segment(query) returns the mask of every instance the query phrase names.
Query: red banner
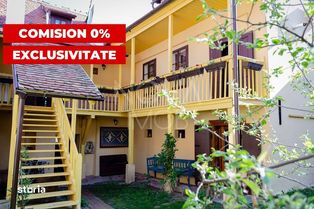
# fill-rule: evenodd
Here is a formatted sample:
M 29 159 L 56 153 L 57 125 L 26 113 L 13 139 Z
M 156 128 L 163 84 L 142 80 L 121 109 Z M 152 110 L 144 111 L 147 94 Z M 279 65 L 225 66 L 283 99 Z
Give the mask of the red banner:
M 126 60 L 126 51 L 125 46 L 3 46 L 4 50 L 3 59 L 3 64 L 125 64 Z
M 123 24 L 60 24 L 5 24 L 3 27 L 3 42 L 6 43 L 69 43 L 126 43 L 126 26 Z

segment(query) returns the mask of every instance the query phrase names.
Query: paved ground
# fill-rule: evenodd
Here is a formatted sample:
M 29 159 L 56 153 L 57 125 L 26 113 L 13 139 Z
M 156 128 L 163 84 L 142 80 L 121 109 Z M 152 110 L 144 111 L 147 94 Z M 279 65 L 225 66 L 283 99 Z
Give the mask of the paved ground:
M 111 206 L 105 203 L 100 199 L 87 190 L 85 189 L 84 188 L 82 194 L 84 198 L 86 198 L 89 204 L 89 207 L 87 208 L 94 209 L 114 209 Z
M 117 175 L 113 176 L 108 176 L 104 177 L 98 176 L 88 176 L 82 180 L 82 185 L 84 186 L 91 185 L 99 183 L 113 182 L 116 181 L 123 181 L 125 180 L 125 176 L 123 175 Z

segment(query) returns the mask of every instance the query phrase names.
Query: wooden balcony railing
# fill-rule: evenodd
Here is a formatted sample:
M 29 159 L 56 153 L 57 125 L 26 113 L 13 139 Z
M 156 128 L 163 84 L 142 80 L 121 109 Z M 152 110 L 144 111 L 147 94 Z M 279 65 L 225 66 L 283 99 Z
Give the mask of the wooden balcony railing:
M 157 77 L 139 84 L 130 86 L 120 89 L 108 89 L 103 93 L 104 101 L 99 101 L 93 103 L 83 100 L 78 101 L 78 110 L 106 111 L 111 112 L 125 112 L 130 111 L 130 106 L 132 103 L 132 110 L 140 110 L 149 108 L 164 107 L 168 105 L 165 97 L 160 97 L 159 94 L 163 89 L 172 92 L 175 97 L 183 104 L 195 103 L 231 97 L 230 93 L 232 89 L 233 73 L 231 69 L 231 65 L 232 61 L 231 57 L 223 57 L 209 62 L 207 65 L 197 66 L 188 70 L 175 71 L 174 73 L 167 74 L 161 77 Z M 262 85 L 264 76 L 262 71 L 263 63 L 255 60 L 243 57 L 239 57 L 239 87 L 246 90 L 247 94 L 263 97 L 264 96 Z M 68 108 L 72 107 L 72 102 L 66 102 L 65 105 Z
M 129 95 L 127 94 L 123 94 L 115 93 L 113 94 L 105 93 L 103 94 L 104 100 L 102 101 L 92 102 L 85 100 L 79 100 L 78 103 L 78 109 L 81 110 L 106 111 L 109 112 L 125 112 L 129 110 L 129 106 L 128 101 Z M 64 102 L 66 108 L 72 108 L 72 100 L 67 100 Z
M 2 78 L 1 76 L 0 81 L 0 106 L 3 105 L 12 105 L 13 99 L 13 86 L 12 79 L 10 78 Z

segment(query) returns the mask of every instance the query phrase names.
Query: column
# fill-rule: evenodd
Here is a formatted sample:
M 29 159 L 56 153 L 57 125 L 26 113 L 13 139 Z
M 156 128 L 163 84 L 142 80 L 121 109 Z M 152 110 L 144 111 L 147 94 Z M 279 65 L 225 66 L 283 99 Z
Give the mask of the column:
M 171 13 L 168 17 L 168 71 L 170 72 L 172 71 L 173 57 L 173 16 Z
M 135 66 L 136 68 L 135 63 L 135 38 L 132 38 L 131 41 L 131 76 L 130 83 L 131 85 L 135 83 Z
M 118 75 L 118 88 L 122 88 L 122 66 L 123 65 L 119 64 Z
M 12 114 L 12 123 L 11 132 L 10 147 L 10 151 L 8 167 L 8 171 L 7 188 L 6 198 L 8 201 L 11 197 L 11 192 L 13 176 L 13 171 L 14 161 L 15 157 L 14 157 L 16 145 L 16 132 L 17 128 L 18 114 L 19 98 L 17 94 L 15 94 L 14 97 L 13 101 Z
M 90 66 L 90 70 L 89 75 L 90 73 L 90 78 L 93 82 L 93 70 L 94 66 L 92 63 Z
M 175 117 L 174 114 L 170 113 L 168 115 L 167 113 L 168 125 L 168 132 L 166 133 L 171 134 L 174 136 L 174 131 L 175 133 L 174 126 L 174 121 Z
M 132 92 L 129 92 L 129 98 L 130 112 L 128 115 L 128 141 L 129 139 L 128 146 L 128 164 L 126 165 L 126 169 L 125 182 L 127 183 L 131 183 L 135 181 L 135 174 L 134 153 L 134 119 L 132 116 L 132 112 L 134 109 L 135 98 L 134 97 L 134 92 L 130 91 Z M 131 74 L 130 85 L 135 84 L 135 69 L 136 65 L 135 60 L 135 38 L 131 38 Z
M 71 128 L 74 139 L 75 139 L 76 129 L 76 123 L 77 113 L 77 109 L 78 101 L 75 99 L 72 100 L 72 105 L 71 120 Z
M 126 166 L 126 174 L 125 181 L 127 184 L 131 183 L 135 181 L 135 173 L 134 154 L 134 119 L 129 112 L 128 123 L 128 137 L 129 141 L 128 146 L 128 163 Z

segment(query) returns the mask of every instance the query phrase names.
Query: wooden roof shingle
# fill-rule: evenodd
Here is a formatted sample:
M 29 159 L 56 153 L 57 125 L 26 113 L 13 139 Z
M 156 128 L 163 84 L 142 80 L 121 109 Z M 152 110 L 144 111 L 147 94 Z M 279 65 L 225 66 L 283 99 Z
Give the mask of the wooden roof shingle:
M 44 96 L 53 97 L 73 98 L 77 99 L 98 100 L 103 100 L 103 96 L 95 85 L 90 79 L 84 70 L 81 65 L 59 64 L 60 65 L 52 64 L 16 64 L 12 66 L 14 71 L 15 88 L 17 92 L 23 92 L 30 95 L 40 95 Z

